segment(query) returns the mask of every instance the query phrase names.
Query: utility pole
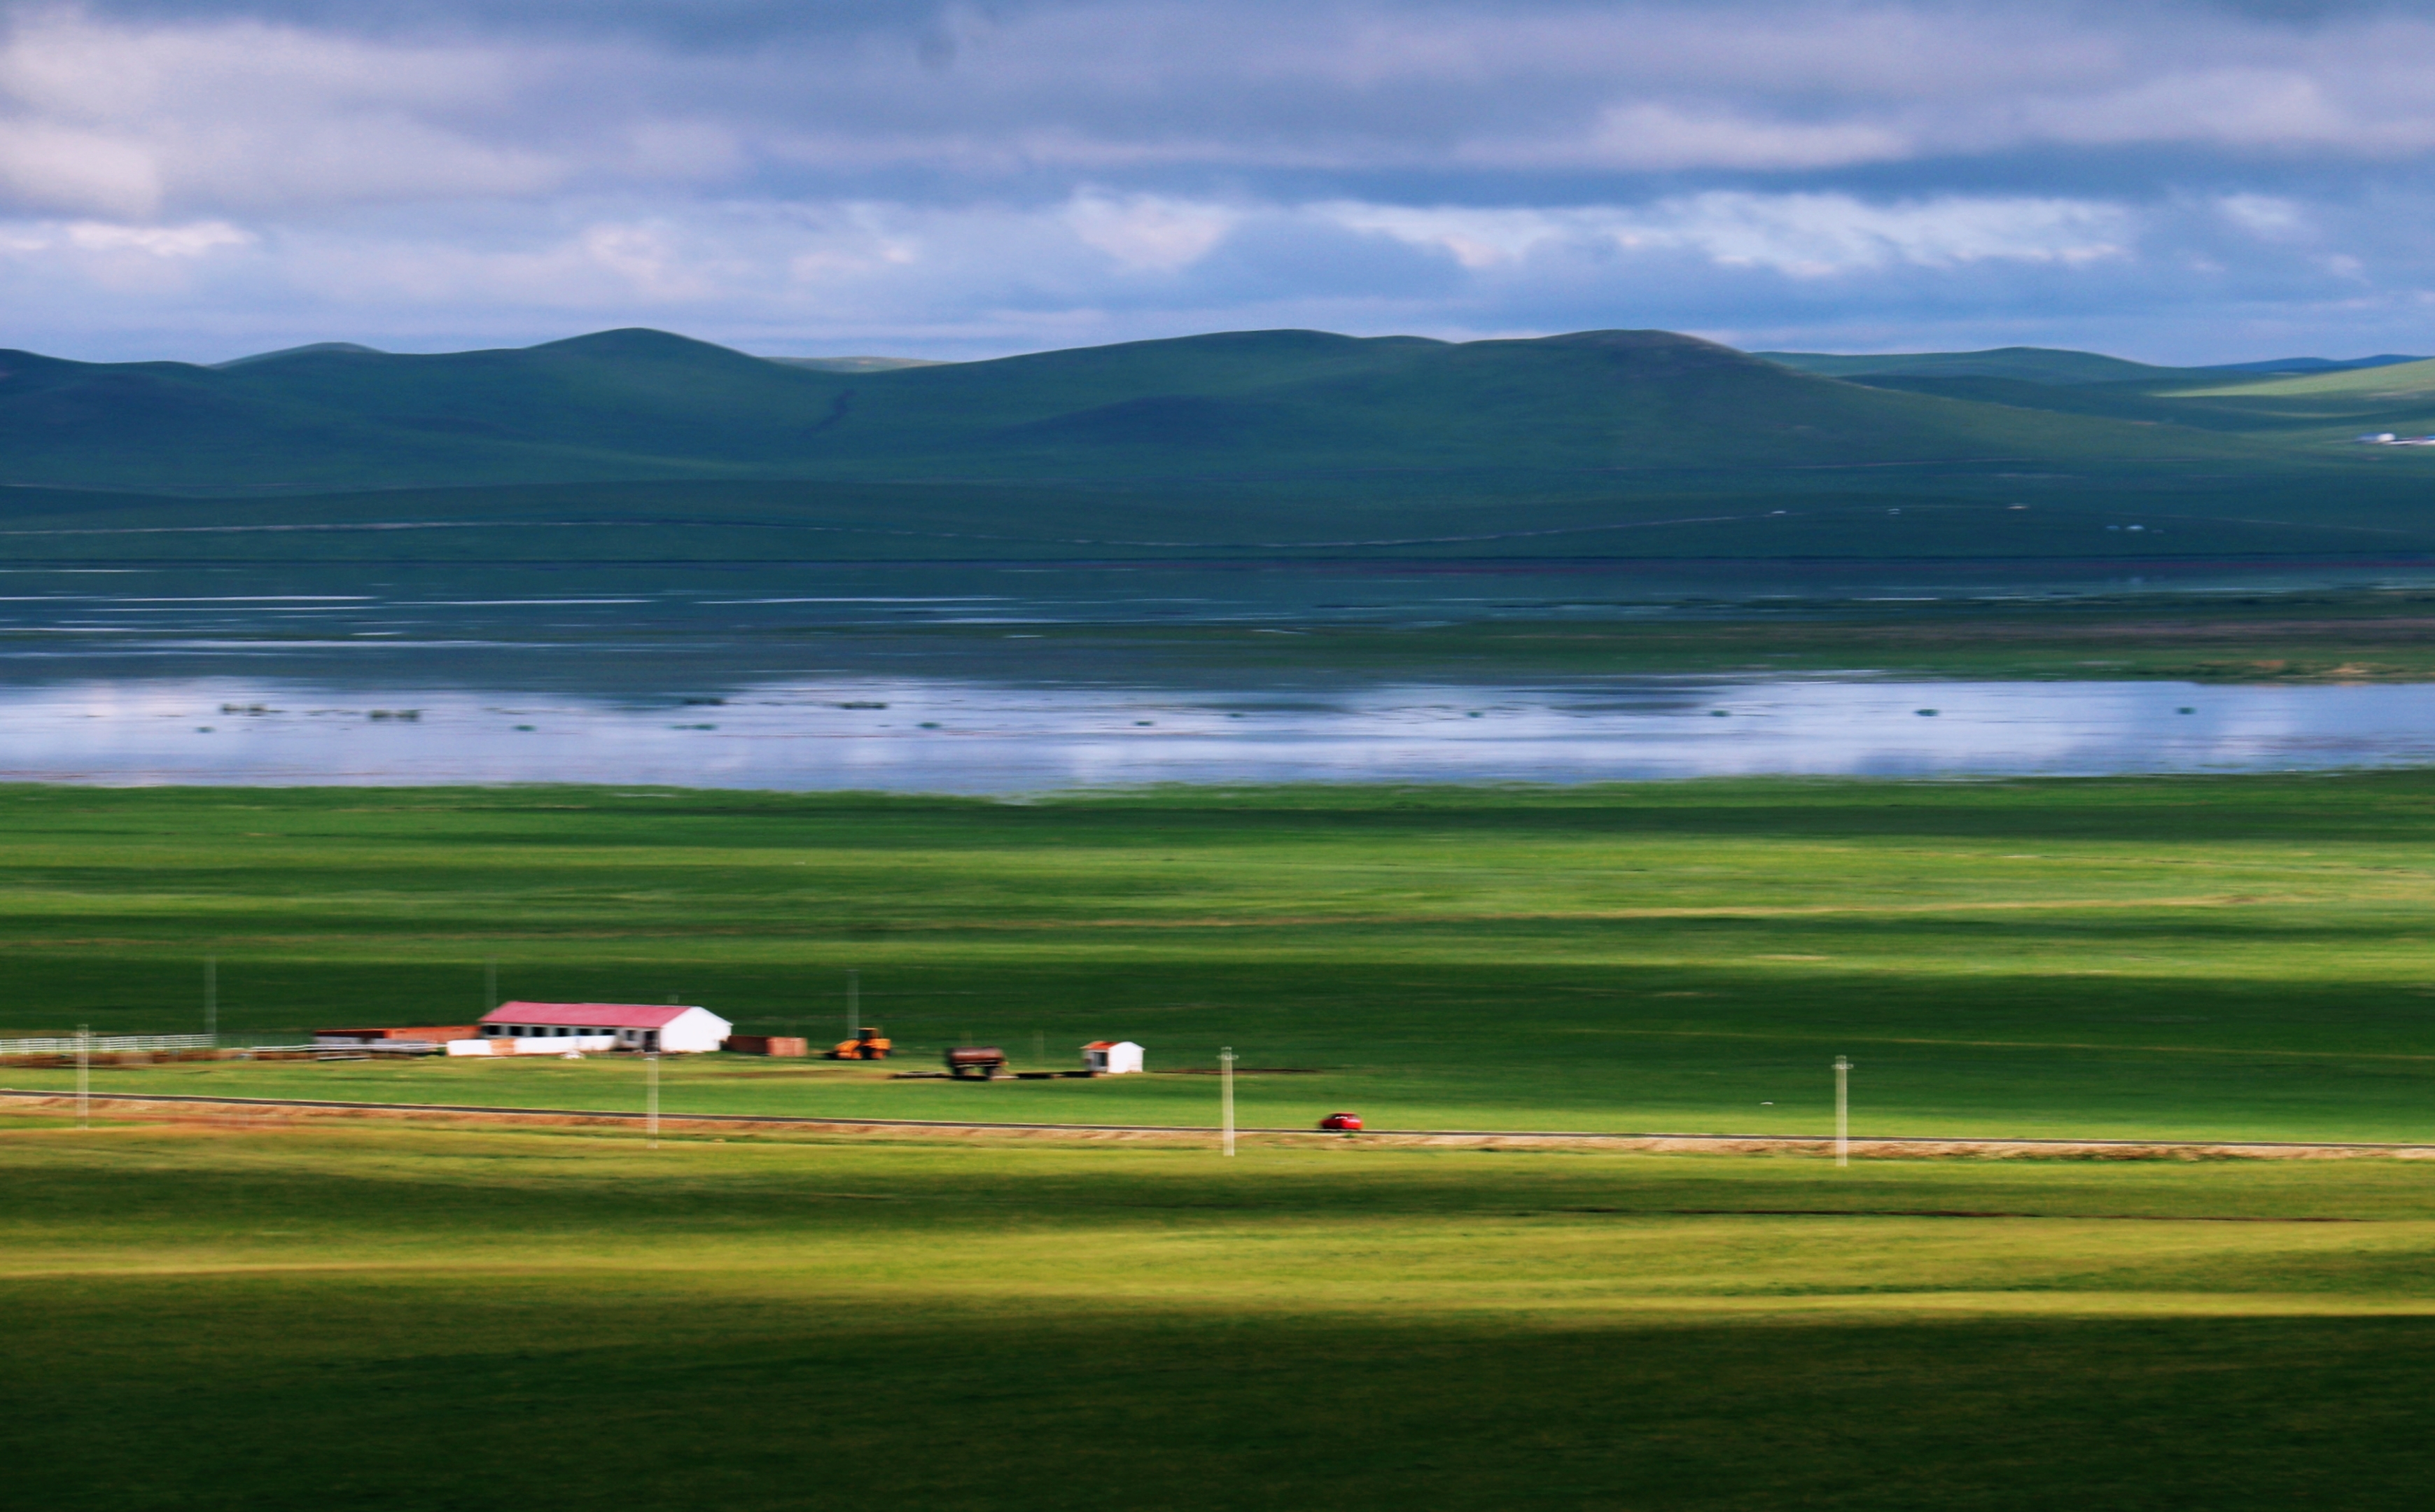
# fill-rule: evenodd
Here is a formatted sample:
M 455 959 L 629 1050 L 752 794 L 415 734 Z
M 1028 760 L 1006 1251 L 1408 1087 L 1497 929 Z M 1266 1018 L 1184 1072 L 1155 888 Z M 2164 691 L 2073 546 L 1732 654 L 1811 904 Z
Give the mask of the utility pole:
M 647 1127 L 648 1149 L 658 1149 L 659 1123 L 659 1052 L 654 1050 L 647 1053 Z
M 1836 1076 L 1836 1162 L 1839 1168 L 1849 1167 L 1848 1098 L 1848 1076 L 1853 1063 L 1846 1057 L 1839 1056 L 1834 1062 Z
M 486 1015 L 500 1006 L 497 991 L 497 963 L 495 958 L 486 958 L 484 965 L 484 991 L 483 1013 Z
M 1234 1069 L 1237 1057 L 1229 1045 L 1221 1050 L 1221 1116 L 1222 1148 L 1225 1157 L 1232 1158 L 1235 1155 L 1235 1130 L 1234 1079 Z
M 90 1069 L 90 1051 L 91 1036 L 88 1024 L 78 1024 L 77 1043 L 77 1106 L 78 1126 L 80 1130 L 89 1128 Z
M 216 1049 L 217 1033 L 216 957 L 207 956 L 204 966 L 204 1001 L 205 1033 Z
M 847 974 L 847 1012 L 845 1031 L 845 1039 L 850 1041 L 857 1038 L 859 1031 L 858 985 L 858 970 L 848 970 Z

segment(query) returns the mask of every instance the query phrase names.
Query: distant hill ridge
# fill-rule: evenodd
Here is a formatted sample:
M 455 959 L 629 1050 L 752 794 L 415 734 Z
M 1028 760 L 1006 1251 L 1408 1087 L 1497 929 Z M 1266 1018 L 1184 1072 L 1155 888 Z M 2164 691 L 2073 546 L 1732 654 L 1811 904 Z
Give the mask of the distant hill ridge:
M 315 343 L 241 357 L 210 366 L 224 369 L 306 354 L 337 352 L 348 352 L 385 355 L 376 349 L 350 342 L 333 341 Z
M 1753 354 L 1803 371 L 1845 378 L 1882 376 L 2010 379 L 2040 383 L 2080 385 L 2248 374 L 2318 374 L 2411 363 L 2426 359 L 2395 353 L 2348 360 L 2297 357 L 2190 368 L 2169 368 L 2072 350 L 2013 347 L 1973 352 L 1860 354 L 1851 355 L 1766 351 Z
M 2164 457 L 2254 464 L 2270 457 L 2229 424 L 2184 426 L 2041 398 L 2069 384 L 2111 393 L 2121 371 L 2186 381 L 2190 372 L 2037 349 L 1888 358 L 1764 357 L 1673 332 L 1631 329 L 1469 342 L 1297 331 L 1234 332 L 941 365 L 883 358 L 766 359 L 665 332 L 632 327 L 515 349 L 405 355 L 343 342 L 311 344 L 221 364 L 72 362 L 22 352 L 0 352 L 0 482 L 129 490 L 358 489 L 430 485 L 786 477 L 1106 487 L 1272 487 L 1407 477 L 1459 490 L 1528 474 L 1581 479 L 1669 470 L 1718 472 L 2007 461 L 2050 466 L 2134 465 Z M 1800 363 L 1913 365 L 1888 374 L 1802 370 Z M 1994 395 L 1937 390 L 1938 384 L 2011 383 Z
M 932 360 L 874 355 L 851 355 L 831 357 L 770 356 L 763 360 L 819 370 L 843 372 L 885 371 L 899 369 L 945 365 Z
M 2212 397 L 2220 395 L 2313 397 L 2357 396 L 2402 396 L 2435 392 L 2435 359 L 2406 359 L 2394 362 L 2306 370 L 2288 370 L 2266 376 L 2260 381 L 2228 387 L 2180 389 L 2181 397 Z

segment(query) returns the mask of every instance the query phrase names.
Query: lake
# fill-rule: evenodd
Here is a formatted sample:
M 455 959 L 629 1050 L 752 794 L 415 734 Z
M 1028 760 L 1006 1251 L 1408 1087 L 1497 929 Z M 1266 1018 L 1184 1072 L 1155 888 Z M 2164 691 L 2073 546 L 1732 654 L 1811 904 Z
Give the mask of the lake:
M 1900 681 L 1856 678 L 1589 679 L 1494 686 L 1424 681 L 1194 687 L 859 675 L 759 680 L 686 697 L 234 676 L 61 679 L 0 687 L 0 779 L 89 783 L 332 784 L 568 782 L 997 794 L 1158 782 L 1574 782 L 1736 775 L 1983 776 L 2282 770 L 2425 764 L 2435 760 L 2435 685 L 2225 686 L 2143 682 Z

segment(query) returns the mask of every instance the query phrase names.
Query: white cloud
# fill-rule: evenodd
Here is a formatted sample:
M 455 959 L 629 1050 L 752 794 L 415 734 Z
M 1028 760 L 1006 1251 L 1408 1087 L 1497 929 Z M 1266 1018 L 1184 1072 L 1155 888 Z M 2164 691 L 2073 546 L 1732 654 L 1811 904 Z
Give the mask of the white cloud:
M 56 253 L 144 254 L 158 259 L 184 260 L 201 258 L 218 250 L 254 246 L 258 239 L 252 233 L 220 219 L 174 225 L 134 225 L 85 220 L 81 221 L 21 223 L 0 232 L 0 249 L 23 256 Z
M 1765 195 L 1717 192 L 1662 204 L 1628 235 L 1694 247 L 1726 266 L 1762 266 L 1803 278 L 1900 266 L 1939 268 L 1992 260 L 2074 264 L 2126 255 L 2132 232 L 2129 216 L 2119 209 L 2098 202 L 2036 198 L 1981 198 L 1951 197 L 1877 206 L 1841 194 Z
M 41 120 L 0 122 L 0 191 L 20 203 L 55 208 L 141 215 L 154 210 L 161 198 L 160 169 L 152 155 L 141 146 L 106 133 Z
M 2020 338 L 2078 310 L 2186 322 L 2195 341 L 2242 327 L 2281 333 L 2332 309 L 2418 312 L 2435 258 L 2435 14 L 2409 8 L 2325 7 L 2300 19 L 2192 0 L 2024 5 L 1967 0 L 1029 0 L 996 7 L 710 7 L 658 0 L 509 12 L 499 0 L 428 0 L 405 9 L 332 1 L 240 15 L 238 0 L 8 10 L 0 4 L 0 293 L 40 331 L 223 332 L 275 318 L 304 339 L 453 331 L 541 335 L 588 324 L 663 323 L 746 339 L 951 352 L 1264 324 L 1511 333 L 1616 322 L 1739 331 L 1937 329 L 1976 319 Z M 2435 328 L 2407 323 L 2372 345 L 2435 348 Z
M 1511 165 L 1577 165 L 1660 171 L 1702 168 L 1766 170 L 1813 169 L 1897 160 L 1913 155 L 1917 147 L 1908 133 L 1882 124 L 1838 122 L 1812 125 L 1766 120 L 1716 108 L 1695 112 L 1662 103 L 1646 102 L 1606 107 L 1580 138 L 1539 141 L 1506 139 L 1467 145 L 1459 154 L 1465 160 Z
M 561 189 L 599 163 L 640 180 L 713 177 L 734 171 L 736 157 L 722 128 L 633 112 L 613 134 L 565 133 L 551 126 L 544 103 L 582 74 L 590 53 L 543 57 L 481 43 L 404 43 L 237 20 L 143 26 L 97 22 L 69 9 L 23 16 L 0 42 L 0 191 L 25 209 L 97 213 L 135 218 L 189 209 L 257 211 L 443 198 L 529 197 Z
M 1687 249 L 1723 267 L 1761 267 L 1792 277 L 1814 278 L 1896 266 L 1940 268 L 1990 260 L 2072 264 L 2128 255 L 2135 229 L 2126 212 L 2098 202 L 2029 198 L 1943 198 L 1881 205 L 1832 194 L 1767 195 L 1723 191 L 1661 200 L 1645 207 L 1507 211 L 1416 208 L 1343 203 L 1322 207 L 1319 213 L 1351 229 L 1385 233 L 1410 244 L 1440 249 L 1467 268 L 1487 269 L 1559 245 L 1604 244 L 1627 251 Z
M 213 220 L 176 226 L 133 226 L 87 221 L 72 222 L 61 228 L 66 244 L 77 249 L 94 251 L 139 251 L 160 258 L 198 258 L 221 249 L 250 246 L 257 239 L 250 233 L 223 221 Z
M 2435 149 L 2435 15 L 2339 11 L 2306 27 L 2168 5 L 2025 7 L 1916 0 L 1766 0 L 1751 4 L 1391 5 L 1383 0 L 1242 0 L 1218 7 L 1167 0 L 1046 0 L 994 15 L 958 9 L 926 64 L 918 36 L 882 22 L 775 31 L 754 47 L 654 46 L 613 23 L 498 33 L 471 21 L 374 30 L 222 16 L 113 21 L 70 9 L 19 9 L 0 43 L 0 190 L 22 210 L 136 217 L 646 190 L 774 191 L 793 177 L 931 175 L 925 194 L 971 193 L 943 180 L 1096 182 L 1111 205 L 1187 196 L 1166 170 L 1264 174 L 1464 171 L 1796 174 L 2005 153 L 2185 146 L 2248 157 L 2305 154 L 2378 163 Z M 1113 223 L 1126 268 L 1171 266 L 1161 231 Z
M 1233 230 L 1241 217 L 1226 206 L 1187 202 L 1151 196 L 1134 196 L 1120 199 L 1087 191 L 1077 196 L 1065 208 L 1064 219 L 1081 242 L 1103 252 L 1127 269 L 1172 272 L 1202 260 Z
M 2305 233 L 2308 229 L 2304 208 L 2287 197 L 2247 193 L 2222 196 L 2215 202 L 2219 214 L 2241 229 L 2258 236 L 2280 240 Z
M 381 215 L 263 233 L 212 219 L 150 226 L 95 220 L 0 222 L 0 300 L 15 312 L 10 343 L 72 355 L 224 357 L 310 339 L 347 338 L 406 351 L 514 344 L 623 324 L 659 325 L 760 351 L 972 355 L 1222 329 L 1296 326 L 1459 337 L 1615 326 L 1659 326 L 1770 346 L 2098 345 L 2160 360 L 2435 347 L 2435 310 L 2415 301 L 2409 279 L 2435 289 L 2424 227 L 2435 225 L 2435 196 L 2378 204 L 2361 223 L 2391 228 L 2375 257 L 2360 257 L 2357 225 L 2334 221 L 2289 252 L 2268 283 L 2254 266 L 2226 268 L 2215 250 L 2268 245 L 2236 232 L 2210 200 L 2148 214 L 2081 201 L 1953 196 L 1907 200 L 1717 191 L 1635 204 L 1540 209 L 1419 208 L 1361 200 L 1209 202 L 1234 228 L 1197 260 L 1147 277 L 1122 270 L 1074 224 L 1073 201 L 946 208 L 902 201 L 729 201 L 670 213 L 617 202 L 450 219 Z M 2292 336 L 2311 320 L 2374 334 L 2319 340 Z M 1322 263 L 1353 271 L 1316 290 L 1300 270 Z M 1174 197 L 1161 209 L 1190 224 L 1204 201 Z
M 80 288 L 117 290 L 112 315 L 217 323 L 258 307 L 316 311 L 302 335 L 393 342 L 397 331 L 508 329 L 538 336 L 616 324 L 656 324 L 798 352 L 842 343 L 955 354 L 1241 326 L 1300 325 L 1443 335 L 1625 324 L 1711 329 L 1746 320 L 1753 306 L 1825 284 L 1863 305 L 1914 297 L 1923 278 L 1966 286 L 1983 266 L 2048 267 L 2086 281 L 2106 266 L 2137 266 L 2144 228 L 2123 211 L 2074 201 L 1953 197 L 1879 203 L 1843 196 L 1718 192 L 1632 204 L 1505 210 L 1338 200 L 1276 203 L 1086 196 L 1030 206 L 737 200 L 671 214 L 602 203 L 577 215 L 424 224 L 420 217 L 382 217 L 261 234 L 218 218 L 153 226 L 91 220 L 0 223 L 0 295 L 23 307 L 75 308 Z M 1356 272 L 1315 292 L 1299 269 L 1350 259 Z M 186 268 L 171 283 L 138 265 Z
M 1313 206 L 1311 214 L 1350 230 L 1383 234 L 1408 245 L 1441 251 L 1467 269 L 1483 270 L 1516 262 L 1539 249 L 1567 240 L 1611 236 L 1613 216 L 1597 212 L 1412 206 L 1340 201 Z
M 830 284 L 912 266 L 924 260 L 925 249 L 920 233 L 907 223 L 910 218 L 886 205 L 850 204 L 831 208 L 825 215 L 798 210 L 796 247 L 786 258 L 788 282 L 799 288 Z
M 2322 67 L 2313 70 L 2250 66 L 2167 71 L 2126 87 L 2024 99 L 2012 113 L 2015 139 L 2078 145 L 2183 143 L 2286 151 L 2329 147 L 2372 157 L 2435 146 L 2435 67 L 2409 69 L 2397 79 L 2390 68 Z M 2412 39 L 2422 46 L 2435 36 Z

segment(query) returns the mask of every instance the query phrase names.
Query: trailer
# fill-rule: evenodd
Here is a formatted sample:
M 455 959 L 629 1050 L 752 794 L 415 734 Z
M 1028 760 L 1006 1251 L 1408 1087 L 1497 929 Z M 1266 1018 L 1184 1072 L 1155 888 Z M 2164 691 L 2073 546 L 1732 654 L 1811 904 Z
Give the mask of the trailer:
M 949 1075 L 958 1079 L 993 1079 L 1005 1074 L 1008 1067 L 1008 1057 L 1001 1048 L 985 1046 L 950 1047 L 945 1053 L 944 1060 Z

